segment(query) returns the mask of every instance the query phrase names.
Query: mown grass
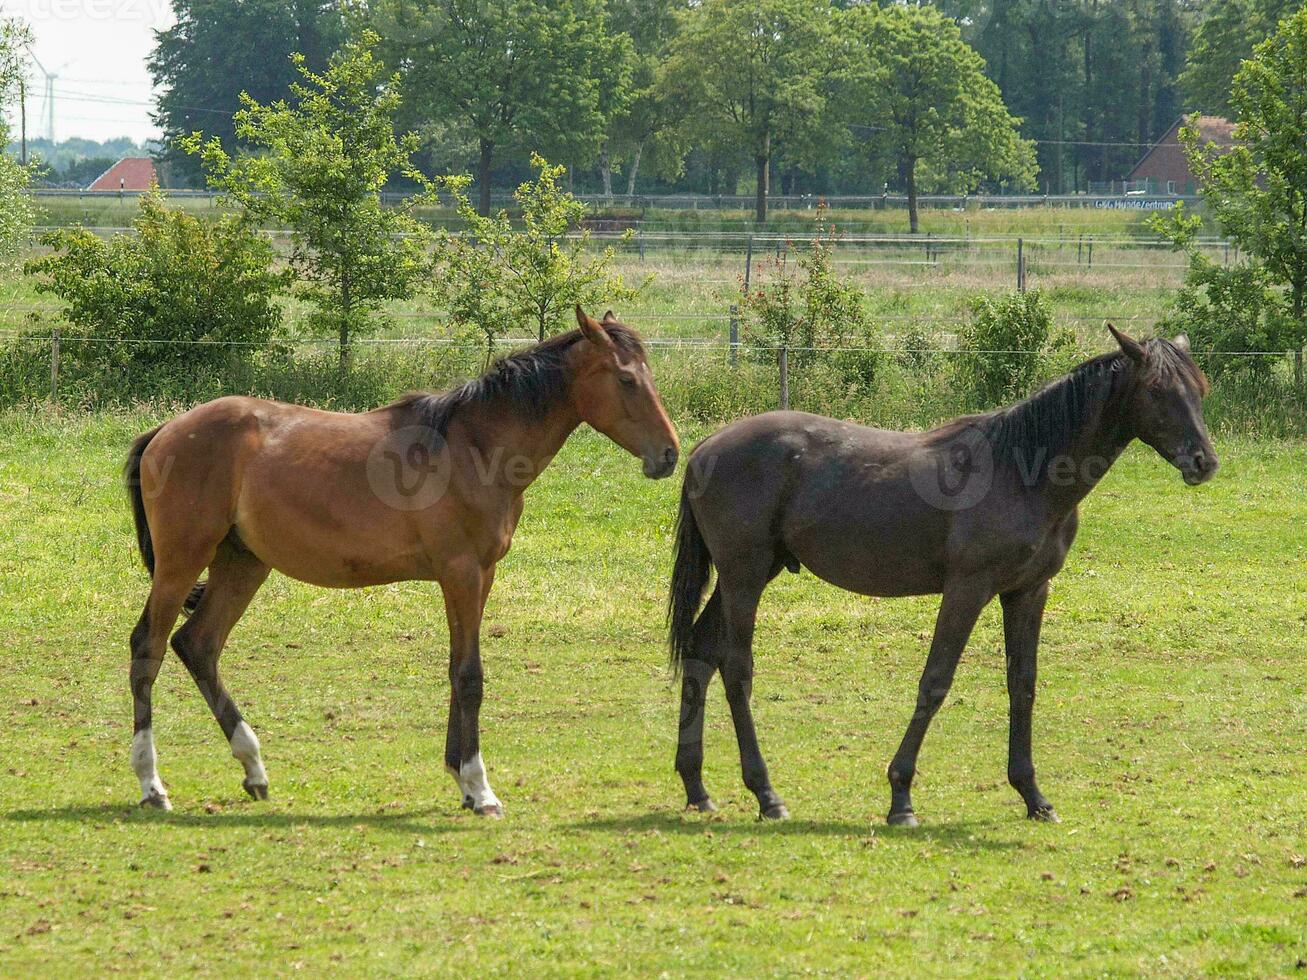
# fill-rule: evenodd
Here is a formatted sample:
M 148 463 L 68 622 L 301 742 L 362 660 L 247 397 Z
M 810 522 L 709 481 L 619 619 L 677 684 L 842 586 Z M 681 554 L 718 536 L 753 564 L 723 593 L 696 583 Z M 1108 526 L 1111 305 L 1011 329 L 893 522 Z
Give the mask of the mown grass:
M 863 599 L 787 574 L 763 600 L 754 709 L 774 780 L 795 816 L 787 825 L 762 825 L 743 786 L 720 686 L 710 697 L 707 777 L 722 814 L 687 817 L 673 770 L 677 693 L 665 672 L 661 622 L 677 481 L 644 482 L 635 462 L 592 432 L 579 433 L 535 487 L 489 605 L 484 651 L 488 674 L 483 738 L 491 777 L 509 812 L 500 824 L 466 815 L 442 769 L 446 633 L 436 587 L 415 583 L 347 593 L 317 590 L 274 576 L 235 633 L 223 664 L 230 687 L 262 739 L 274 798 L 255 805 L 239 790 L 240 771 L 184 670 L 170 657 L 155 691 L 160 766 L 177 808 L 171 815 L 139 811 L 127 754 L 130 732 L 126 639 L 146 592 L 117 475 L 127 442 L 166 411 L 85 415 L 22 411 L 0 414 L 0 787 L 0 973 L 104 973 L 473 972 L 492 975 L 671 974 L 1294 975 L 1307 955 L 1307 616 L 1307 534 L 1303 444 L 1221 441 L 1223 468 L 1214 483 L 1191 491 L 1150 451 L 1136 445 L 1085 504 L 1081 538 L 1055 588 L 1046 623 L 1035 744 L 1042 785 L 1066 823 L 1033 826 L 1005 782 L 1006 704 L 998 613 L 986 612 L 923 753 L 915 801 L 925 824 L 913 832 L 886 829 L 884 769 L 910 712 L 936 603 Z

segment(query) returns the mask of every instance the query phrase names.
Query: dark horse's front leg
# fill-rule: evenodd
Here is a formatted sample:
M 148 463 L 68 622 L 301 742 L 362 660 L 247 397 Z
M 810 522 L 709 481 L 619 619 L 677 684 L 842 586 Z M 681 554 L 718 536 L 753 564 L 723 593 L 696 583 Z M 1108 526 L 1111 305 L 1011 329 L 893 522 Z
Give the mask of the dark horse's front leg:
M 919 685 L 917 705 L 900 746 L 887 771 L 893 797 L 887 823 L 899 826 L 917 826 L 918 822 L 912 807 L 910 789 L 916 770 L 916 760 L 930 722 L 948 693 L 960 658 L 977 618 L 994 594 L 984 585 L 968 580 L 948 584 L 944 591 L 929 655 Z
M 479 648 L 479 631 L 486 598 L 493 578 L 493 569 L 473 565 L 453 570 L 441 579 L 450 633 L 451 656 L 450 660 L 451 698 L 450 720 L 446 743 L 446 765 L 458 783 L 463 796 L 463 805 L 484 816 L 499 817 L 503 814 L 502 805 L 489 785 L 479 746 L 479 710 L 482 702 L 484 681 Z
M 1010 721 L 1008 781 L 1021 795 L 1026 804 L 1029 818 L 1051 822 L 1060 822 L 1056 812 L 1037 787 L 1032 756 L 1032 713 L 1036 693 L 1037 649 L 1049 584 L 1045 581 L 1034 588 L 1001 594 L 1004 619 L 1007 677 L 1010 706 Z

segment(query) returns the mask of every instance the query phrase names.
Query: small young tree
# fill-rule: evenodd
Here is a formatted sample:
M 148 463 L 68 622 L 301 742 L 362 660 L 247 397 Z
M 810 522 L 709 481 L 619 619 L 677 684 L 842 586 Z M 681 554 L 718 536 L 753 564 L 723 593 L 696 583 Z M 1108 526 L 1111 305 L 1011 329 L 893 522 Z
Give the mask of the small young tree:
M 30 242 L 36 209 L 28 189 L 35 165 L 20 163 L 3 151 L 9 143 L 9 128 L 4 112 L 0 112 L 0 267 L 12 267 Z M 18 92 L 26 66 L 26 46 L 32 42 L 32 34 L 26 23 L 16 18 L 0 18 L 0 109 L 8 110 Z
M 1256 47 L 1254 56 L 1236 74 L 1230 102 L 1237 119 L 1233 147 L 1226 150 L 1201 143 L 1196 125 L 1183 128 L 1180 135 L 1192 170 L 1199 179 L 1201 194 L 1225 236 L 1247 256 L 1246 268 L 1219 270 L 1192 247 L 1194 222 L 1181 211 L 1155 222 L 1156 228 L 1190 253 L 1189 305 L 1199 312 L 1209 306 L 1217 315 L 1195 318 L 1195 341 L 1232 340 L 1248 351 L 1246 344 L 1269 344 L 1296 350 L 1295 381 L 1303 383 L 1301 349 L 1307 338 L 1307 11 L 1306 7 L 1281 21 L 1276 34 Z M 1216 337 L 1203 327 L 1246 318 L 1247 311 L 1239 309 L 1254 298 L 1260 311 L 1244 338 Z
M 38 277 L 37 289 L 65 301 L 64 316 L 87 338 L 124 340 L 128 343 L 78 345 L 71 353 L 87 366 L 131 371 L 169 366 L 185 370 L 230 357 L 233 347 L 244 352 L 270 340 L 282 320 L 276 297 L 288 282 L 288 272 L 274 268 L 275 253 L 269 241 L 233 215 L 212 224 L 184 211 L 167 208 L 157 190 L 143 196 L 130 234 L 118 234 L 106 240 L 83 228 L 59 229 L 46 236 L 44 242 L 53 252 L 29 263 L 26 270 Z
M 451 194 L 464 227 L 460 234 L 441 233 L 438 246 L 439 266 L 433 290 L 446 305 L 451 322 L 459 329 L 476 331 L 483 337 L 489 359 L 498 337 L 513 330 L 534 332 L 540 340 L 563 327 L 577 303 L 587 307 L 618 303 L 635 298 L 641 287 L 631 288 L 611 268 L 614 251 L 611 246 L 595 253 L 590 247 L 590 234 L 580 227 L 587 206 L 562 189 L 558 181 L 566 171 L 533 154 L 531 162 L 538 176 L 520 185 L 514 194 L 524 227 L 516 228 L 506 210 L 489 217 L 481 216 L 466 194 L 467 177 L 444 178 L 440 183 Z
M 1068 331 L 1058 331 L 1054 328 L 1052 310 L 1047 300 L 1038 289 L 1023 293 L 1014 292 L 997 299 L 989 296 L 978 297 L 972 304 L 972 319 L 960 333 L 956 370 L 961 385 L 981 408 L 991 408 L 1028 394 L 1045 368 L 1060 361 L 1074 351 L 1074 336 Z
M 265 106 L 246 96 L 235 118 L 235 133 L 259 152 L 231 157 L 216 138 L 205 141 L 199 132 L 181 139 L 184 150 L 200 155 L 210 184 L 237 201 L 252 220 L 287 227 L 293 236 L 291 263 L 302 283 L 301 294 L 317 308 L 315 324 L 338 333 L 342 367 L 347 363 L 351 335 L 371 326 L 384 301 L 408 298 L 429 267 L 427 253 L 433 232 L 411 215 L 411 208 L 434 198 L 435 187 L 409 163 L 420 142 L 415 134 L 395 135 L 392 119 L 400 103 L 397 74 L 389 77 L 373 54 L 379 38 L 366 32 L 336 54 L 322 75 L 310 71 L 299 54 L 293 58 L 303 80 L 291 86 L 294 105 L 282 100 Z M 380 194 L 390 175 L 399 172 L 416 182 L 421 190 L 400 209 L 385 207 Z

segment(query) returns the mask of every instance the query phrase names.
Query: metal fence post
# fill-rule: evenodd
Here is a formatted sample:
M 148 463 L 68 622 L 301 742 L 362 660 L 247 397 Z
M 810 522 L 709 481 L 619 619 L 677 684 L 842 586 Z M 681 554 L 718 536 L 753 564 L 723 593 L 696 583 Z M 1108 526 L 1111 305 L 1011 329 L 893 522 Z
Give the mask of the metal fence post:
M 58 328 L 53 328 L 51 339 L 51 403 L 58 403 L 58 393 L 60 366 L 60 332 Z
M 747 239 L 746 254 L 746 264 L 744 278 L 744 291 L 747 295 L 750 285 L 751 270 L 753 250 L 753 233 L 750 232 Z
M 642 225 L 637 230 L 637 235 L 639 254 L 639 258 L 642 264 L 645 260 L 645 244 L 643 234 L 643 229 Z
M 1087 264 L 1090 269 L 1093 265 L 1093 236 L 1091 235 L 1088 240 L 1087 247 Z
M 1023 238 L 1018 238 L 1017 243 L 1017 290 L 1023 294 L 1026 290 L 1026 267 L 1024 251 L 1024 243 Z
M 788 349 L 787 345 L 782 345 L 779 350 L 780 401 L 779 406 L 781 410 L 788 410 L 790 402 L 789 391 L 789 378 Z
M 738 359 L 739 337 L 739 305 L 731 304 L 729 310 L 729 362 L 732 367 L 736 366 Z

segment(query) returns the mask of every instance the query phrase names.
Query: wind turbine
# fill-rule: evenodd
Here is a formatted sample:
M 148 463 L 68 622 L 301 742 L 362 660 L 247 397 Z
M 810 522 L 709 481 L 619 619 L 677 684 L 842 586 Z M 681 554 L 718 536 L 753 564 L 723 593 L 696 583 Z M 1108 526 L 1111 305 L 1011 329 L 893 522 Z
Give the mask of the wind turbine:
M 55 96 L 55 82 L 61 72 L 72 64 L 73 60 L 67 61 L 57 69 L 52 72 L 47 70 L 29 46 L 28 52 L 33 62 L 45 78 L 45 105 L 47 134 L 52 150 L 55 142 L 55 116 L 54 112 Z

